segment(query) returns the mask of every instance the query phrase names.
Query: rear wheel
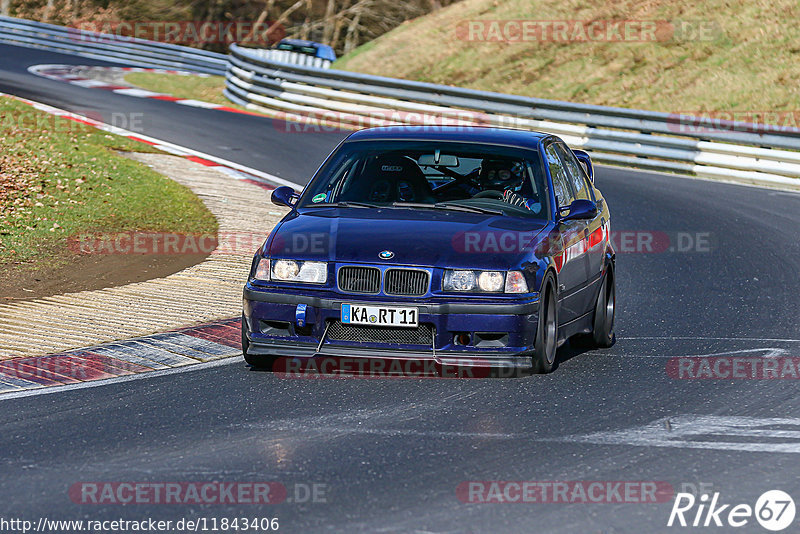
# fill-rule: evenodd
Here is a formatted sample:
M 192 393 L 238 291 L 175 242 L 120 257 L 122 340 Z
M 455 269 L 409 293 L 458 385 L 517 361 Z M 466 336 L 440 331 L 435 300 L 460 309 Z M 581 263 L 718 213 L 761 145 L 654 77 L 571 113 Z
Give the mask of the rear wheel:
M 598 296 L 596 303 L 594 315 L 592 338 L 593 344 L 600 348 L 609 348 L 614 344 L 615 340 L 614 326 L 615 320 L 615 306 L 616 302 L 615 297 L 615 279 L 613 267 L 609 266 Z
M 532 372 L 541 374 L 552 372 L 555 366 L 558 330 L 557 323 L 557 314 L 554 284 L 552 275 L 547 275 L 543 284 L 541 292 L 538 324 L 532 359 Z

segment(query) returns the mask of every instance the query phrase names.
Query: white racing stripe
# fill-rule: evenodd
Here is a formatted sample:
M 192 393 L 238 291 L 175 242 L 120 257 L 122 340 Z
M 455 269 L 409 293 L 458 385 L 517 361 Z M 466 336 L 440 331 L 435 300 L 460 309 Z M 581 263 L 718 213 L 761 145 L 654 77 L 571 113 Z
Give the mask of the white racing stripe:
M 626 428 L 621 430 L 597 432 L 583 435 L 576 435 L 553 439 L 548 441 L 597 444 L 604 445 L 629 445 L 647 447 L 664 447 L 752 452 L 783 453 L 800 454 L 800 418 L 763 418 L 740 416 L 725 416 L 688 414 L 660 419 L 645 425 Z
M 633 357 L 642 358 L 664 358 L 669 359 L 692 358 L 708 358 L 731 357 L 777 358 L 783 356 L 792 356 L 789 349 L 777 347 L 762 347 L 758 348 L 750 348 L 746 349 L 692 354 L 682 354 L 678 355 L 672 354 L 651 354 L 629 353 L 622 352 L 618 353 L 608 353 L 604 356 L 613 357 L 620 357 L 629 358 Z
M 800 343 L 800 339 L 763 338 L 728 337 L 705 337 L 683 336 L 643 336 L 639 337 L 619 337 L 618 340 L 700 340 L 723 341 L 745 341 L 768 342 L 789 342 Z
M 114 93 L 129 96 L 147 98 L 159 96 L 169 96 L 162 93 L 159 93 L 137 88 L 128 88 L 126 89 L 117 89 L 113 91 Z M 102 85 L 108 85 L 106 82 Z M 71 83 L 77 83 L 76 81 Z
M 192 99 L 184 99 L 173 101 L 177 104 L 209 109 L 216 109 L 222 107 L 221 105 L 201 101 Z

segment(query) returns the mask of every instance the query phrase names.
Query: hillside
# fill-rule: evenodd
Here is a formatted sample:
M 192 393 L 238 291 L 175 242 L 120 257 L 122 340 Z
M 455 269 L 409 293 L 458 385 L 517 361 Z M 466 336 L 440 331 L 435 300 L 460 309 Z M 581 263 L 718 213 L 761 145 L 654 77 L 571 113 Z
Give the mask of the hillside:
M 547 2 L 540 0 L 463 0 L 454 5 L 406 23 L 338 60 L 334 68 L 543 98 L 664 111 L 741 111 L 755 115 L 768 110 L 789 112 L 767 122 L 800 122 L 800 6 L 796 0 L 707 0 L 701 3 L 679 0 L 620 1 L 612 3 L 597 3 L 578 0 Z M 603 27 L 590 25 L 590 21 L 630 21 L 632 40 L 610 42 L 605 35 L 617 38 L 613 31 L 595 31 L 602 39 L 579 41 L 583 30 Z M 566 21 L 567 39 L 542 22 L 524 38 L 509 21 Z M 505 35 L 511 36 L 510 42 L 496 42 Z

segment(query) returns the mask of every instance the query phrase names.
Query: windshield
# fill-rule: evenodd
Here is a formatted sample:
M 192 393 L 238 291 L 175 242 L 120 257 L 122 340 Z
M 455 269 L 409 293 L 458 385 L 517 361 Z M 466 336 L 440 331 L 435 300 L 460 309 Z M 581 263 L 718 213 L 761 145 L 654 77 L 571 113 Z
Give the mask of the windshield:
M 549 211 L 548 195 L 538 152 L 490 145 L 457 143 L 436 141 L 370 141 L 345 143 L 324 164 L 299 201 L 299 207 L 324 207 L 332 204 L 359 207 L 409 207 L 486 212 L 548 219 Z

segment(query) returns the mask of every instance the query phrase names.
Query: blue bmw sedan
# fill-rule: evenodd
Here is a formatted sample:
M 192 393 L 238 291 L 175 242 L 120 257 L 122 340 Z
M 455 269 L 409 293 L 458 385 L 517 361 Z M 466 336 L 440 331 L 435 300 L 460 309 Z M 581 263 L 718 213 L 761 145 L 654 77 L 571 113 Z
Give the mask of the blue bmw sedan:
M 300 195 L 287 186 L 272 191 L 272 202 L 291 208 L 256 253 L 243 293 L 242 350 L 248 364 L 268 368 L 277 357 L 315 358 L 325 356 L 429 360 L 448 365 L 516 367 L 543 374 L 555 369 L 557 348 L 571 337 L 595 347 L 610 347 L 614 341 L 615 295 L 615 254 L 610 237 L 610 213 L 606 200 L 595 186 L 591 161 L 585 152 L 571 149 L 555 135 L 509 129 L 423 126 L 371 128 L 353 133 L 332 152 Z

